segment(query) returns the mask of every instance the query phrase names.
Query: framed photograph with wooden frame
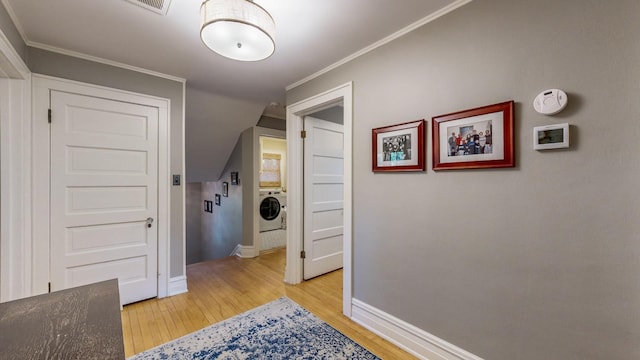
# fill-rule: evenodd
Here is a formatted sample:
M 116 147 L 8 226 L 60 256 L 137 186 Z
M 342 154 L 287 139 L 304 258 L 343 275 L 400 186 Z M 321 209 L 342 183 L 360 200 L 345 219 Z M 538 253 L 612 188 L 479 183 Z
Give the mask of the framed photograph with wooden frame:
M 433 159 L 433 170 L 497 168 L 514 167 L 514 101 L 505 102 L 438 116 L 432 117 Z
M 222 185 L 222 194 L 224 197 L 228 197 L 228 186 L 229 186 L 228 182 L 223 182 Z
M 376 128 L 372 129 L 372 171 L 377 172 L 392 172 L 425 171 L 425 149 L 424 144 L 425 132 L 424 119 L 415 121 L 389 126 Z

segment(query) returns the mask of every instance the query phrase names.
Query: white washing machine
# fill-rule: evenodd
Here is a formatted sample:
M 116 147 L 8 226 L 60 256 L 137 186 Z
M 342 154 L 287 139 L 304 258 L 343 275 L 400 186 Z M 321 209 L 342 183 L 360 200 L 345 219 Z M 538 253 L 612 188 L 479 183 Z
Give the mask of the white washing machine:
M 260 224 L 259 231 L 262 232 L 274 230 L 283 229 L 286 227 L 286 194 L 280 191 L 266 190 L 260 190 L 259 210 L 260 218 Z

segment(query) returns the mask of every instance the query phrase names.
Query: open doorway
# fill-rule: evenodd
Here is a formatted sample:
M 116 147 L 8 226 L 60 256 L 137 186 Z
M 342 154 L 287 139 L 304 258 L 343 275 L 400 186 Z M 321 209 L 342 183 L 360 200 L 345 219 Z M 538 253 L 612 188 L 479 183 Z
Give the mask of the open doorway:
M 286 181 L 286 140 L 278 137 L 260 135 L 259 140 L 260 155 L 259 170 L 259 203 L 258 207 L 259 217 L 259 252 L 271 251 L 286 247 L 287 194 Z
M 341 214 L 343 223 L 342 253 L 343 267 L 343 314 L 351 317 L 352 281 L 352 115 L 352 83 L 348 83 L 291 105 L 287 109 L 287 123 L 288 185 L 288 205 L 289 210 L 287 232 L 287 264 L 285 274 L 285 282 L 292 284 L 300 283 L 303 279 L 303 265 L 302 256 L 304 232 L 304 219 L 303 210 L 305 206 L 304 197 L 304 143 L 302 137 L 304 127 L 305 117 L 336 106 L 342 103 L 343 127 L 343 147 L 344 151 L 343 166 L 343 209 Z
M 303 278 L 307 280 L 343 268 L 344 192 L 344 110 L 341 102 L 331 107 L 304 117 L 304 155 L 303 166 L 304 170 L 303 183 L 304 190 L 303 239 Z

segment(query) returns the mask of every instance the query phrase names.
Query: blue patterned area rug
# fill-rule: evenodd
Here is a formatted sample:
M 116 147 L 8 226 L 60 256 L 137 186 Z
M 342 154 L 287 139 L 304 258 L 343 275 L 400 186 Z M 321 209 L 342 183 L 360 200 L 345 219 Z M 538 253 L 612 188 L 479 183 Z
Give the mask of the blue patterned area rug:
M 158 359 L 222 359 L 226 360 L 257 359 L 375 359 L 380 359 L 288 298 L 281 298 L 272 302 L 231 318 L 129 358 L 129 360 Z

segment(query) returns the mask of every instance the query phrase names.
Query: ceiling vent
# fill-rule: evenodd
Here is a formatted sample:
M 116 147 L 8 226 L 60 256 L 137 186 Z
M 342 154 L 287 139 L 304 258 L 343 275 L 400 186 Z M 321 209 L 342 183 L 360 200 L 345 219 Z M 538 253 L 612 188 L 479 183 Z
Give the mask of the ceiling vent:
M 125 0 L 131 3 L 142 7 L 146 9 L 162 15 L 166 15 L 168 11 L 171 0 Z

